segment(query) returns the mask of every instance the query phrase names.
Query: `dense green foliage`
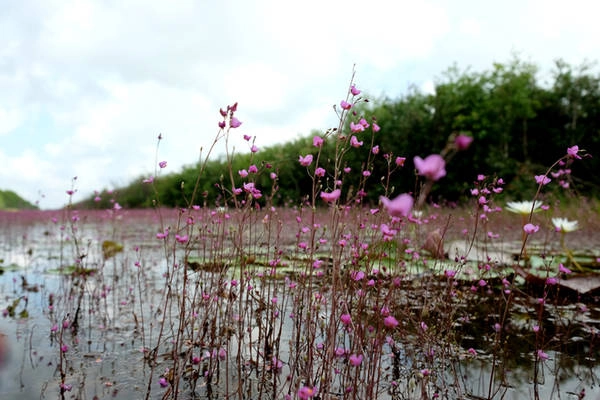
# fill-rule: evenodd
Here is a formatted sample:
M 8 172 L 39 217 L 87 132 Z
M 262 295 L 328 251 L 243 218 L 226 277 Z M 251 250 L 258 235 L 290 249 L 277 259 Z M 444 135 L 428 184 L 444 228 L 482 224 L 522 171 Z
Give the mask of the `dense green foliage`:
M 37 209 L 38 207 L 23 199 L 18 194 L 13 191 L 7 190 L 0 190 L 0 210 L 28 209 Z
M 415 155 L 424 156 L 441 151 L 451 134 L 462 133 L 473 137 L 474 141 L 468 150 L 457 154 L 447 166 L 448 175 L 436 184 L 432 193 L 433 200 L 461 201 L 478 174 L 502 177 L 507 184 L 504 195 L 518 199 L 531 197 L 536 188 L 533 176 L 543 174 L 554 161 L 566 153 L 567 147 L 577 145 L 591 155 L 600 155 L 600 76 L 588 65 L 574 67 L 558 60 L 547 82 L 540 82 L 538 67 L 516 59 L 504 64 L 494 64 L 491 70 L 482 72 L 462 71 L 455 67 L 450 68 L 436 84 L 434 94 L 425 94 L 414 88 L 397 99 L 384 98 L 362 104 L 356 110 L 356 118 L 363 116 L 369 120 L 375 119 L 381 128 L 374 142 L 381 149 L 368 185 L 368 200 L 376 202 L 383 189 L 380 180 L 387 174 L 384 153 L 407 157 L 406 165 L 392 178 L 395 193 L 415 191 L 415 181 L 412 159 Z M 256 182 L 266 196 L 271 192 L 273 183 L 268 175 L 275 171 L 279 177 L 274 202 L 279 204 L 289 201 L 296 205 L 313 188 L 305 167 L 299 165 L 298 156 L 316 152 L 312 144 L 313 133 L 303 138 L 265 148 L 255 154 L 236 155 L 231 164 L 237 181 L 241 184 L 237 171 L 255 163 L 260 169 Z M 141 177 L 129 186 L 118 190 L 118 200 L 121 205 L 131 207 L 151 206 L 157 197 L 162 205 L 185 206 L 190 202 L 200 166 L 192 166 L 178 173 L 159 177 L 153 185 L 141 184 Z M 230 188 L 227 161 L 223 158 L 209 161 L 199 183 L 198 196 L 192 201 L 196 204 L 222 205 L 223 192 L 218 187 Z M 593 196 L 600 194 L 600 165 L 597 157 L 589 157 L 584 162 L 573 164 L 571 188 L 584 195 Z M 346 165 L 359 172 L 371 148 L 369 137 L 361 137 L 365 145 L 346 154 Z M 330 137 L 321 156 L 320 165 L 326 168 L 334 147 Z M 347 176 L 344 181 L 346 191 L 358 185 L 359 173 Z M 547 185 L 548 190 L 560 190 L 559 185 Z M 95 206 L 107 206 L 101 202 Z

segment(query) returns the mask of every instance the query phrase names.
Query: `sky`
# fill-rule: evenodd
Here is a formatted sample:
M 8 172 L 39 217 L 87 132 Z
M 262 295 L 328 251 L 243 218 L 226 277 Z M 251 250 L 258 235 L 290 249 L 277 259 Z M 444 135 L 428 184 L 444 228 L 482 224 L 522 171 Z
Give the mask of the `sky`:
M 599 59 L 600 51 L 599 1 L 509 0 L 501 1 L 307 0 L 299 1 L 267 0 L 174 0 L 29 0 L 0 2 L 0 190 L 12 190 L 46 210 L 65 205 L 75 176 L 74 201 L 83 200 L 98 190 L 119 188 L 155 172 L 157 161 L 168 161 L 163 173 L 173 173 L 197 162 L 206 152 L 218 132 L 219 108 L 238 102 L 237 118 L 243 122 L 231 139 L 236 151 L 248 152 L 248 143 L 241 139 L 242 134 L 253 136 L 258 148 L 283 142 L 337 125 L 332 106 L 345 97 L 354 68 L 356 86 L 372 98 L 399 98 L 412 86 L 429 93 L 451 65 L 475 71 L 491 70 L 494 62 L 507 63 L 516 55 L 548 72 L 559 57 L 574 66 Z M 223 154 L 224 146 L 218 143 L 213 155 Z M 157 148 L 158 134 L 163 138 Z

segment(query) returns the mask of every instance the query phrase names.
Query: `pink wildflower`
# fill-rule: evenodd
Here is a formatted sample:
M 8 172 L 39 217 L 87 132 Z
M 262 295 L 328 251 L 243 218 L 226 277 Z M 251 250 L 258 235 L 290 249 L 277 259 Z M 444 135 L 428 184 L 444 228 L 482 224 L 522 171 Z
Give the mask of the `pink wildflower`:
M 404 157 L 397 157 L 395 161 L 395 164 L 400 167 L 403 167 L 406 160 L 406 158 Z
M 352 85 L 350 89 L 351 94 L 354 96 L 360 95 L 361 91 L 355 87 L 355 85 Z
M 320 192 L 320 196 L 324 201 L 329 203 L 334 202 L 339 198 L 341 194 L 341 190 L 340 189 L 336 189 L 329 193 L 325 192 Z
M 362 124 L 355 124 L 354 122 L 350 122 L 350 130 L 354 133 L 356 133 L 363 132 L 365 128 Z
M 419 174 L 424 176 L 434 181 L 438 180 L 446 175 L 445 162 L 441 155 L 437 154 L 432 154 L 423 159 L 421 157 L 417 156 L 414 157 L 414 164 Z
M 389 215 L 393 217 L 408 216 L 413 205 L 414 201 L 411 195 L 407 194 L 402 194 L 391 200 L 384 196 L 380 196 L 380 200 L 385 208 Z
M 566 274 L 569 274 L 573 272 L 569 269 L 570 268 L 565 267 L 561 262 L 559 265 L 559 272 Z
M 544 185 L 548 184 L 551 180 L 551 179 L 544 175 L 535 175 L 535 180 L 537 184 Z
M 188 242 L 189 238 L 188 235 L 180 235 L 176 234 L 175 237 L 176 241 L 183 244 Z
M 307 386 L 302 386 L 298 391 L 298 398 L 304 400 L 311 398 L 316 394 L 314 389 Z
M 321 147 L 323 145 L 324 141 L 320 136 L 314 136 L 313 139 L 313 145 L 316 147 Z
M 349 110 L 352 106 L 353 105 L 349 103 L 344 100 L 343 99 L 340 103 L 341 108 L 344 110 Z
M 458 150 L 461 151 L 467 150 L 471 144 L 473 140 L 473 138 L 469 136 L 463 134 L 459 134 L 455 139 L 455 145 Z
M 353 271 L 351 274 L 351 278 L 356 281 L 360 281 L 361 280 L 365 277 L 365 273 L 362 271 Z
M 567 154 L 571 157 L 578 159 L 582 159 L 581 158 L 578 154 L 579 150 L 579 147 L 576 145 L 573 146 L 568 148 L 567 150 Z
M 350 325 L 351 321 L 352 323 L 351 315 L 349 314 L 342 314 L 340 318 L 341 322 L 345 325 Z
M 546 284 L 550 286 L 555 285 L 557 284 L 559 280 L 555 277 L 548 277 L 546 280 Z
M 531 234 L 535 233 L 539 231 L 539 227 L 540 226 L 529 223 L 525 224 L 527 225 L 524 225 L 523 229 L 527 234 Z
M 305 156 L 299 156 L 299 161 L 301 165 L 307 167 L 312 163 L 313 159 L 313 158 L 312 154 L 309 154 Z
M 167 161 L 161 161 L 160 163 L 159 161 L 159 166 L 161 169 L 166 168 L 167 164 Z
M 235 117 L 231 117 L 230 122 L 230 127 L 233 128 L 238 128 L 242 123 Z
M 353 354 L 349 356 L 349 361 L 352 366 L 358 366 L 362 363 L 363 357 L 363 355 L 361 354 Z
M 360 143 L 356 137 L 357 136 L 352 136 L 350 140 L 350 142 L 351 146 L 357 148 L 362 146 L 363 145 L 363 141 L 360 141 Z
M 388 328 L 389 328 L 393 329 L 397 327 L 399 323 L 396 318 L 390 315 L 388 315 L 388 316 L 384 318 L 384 325 Z

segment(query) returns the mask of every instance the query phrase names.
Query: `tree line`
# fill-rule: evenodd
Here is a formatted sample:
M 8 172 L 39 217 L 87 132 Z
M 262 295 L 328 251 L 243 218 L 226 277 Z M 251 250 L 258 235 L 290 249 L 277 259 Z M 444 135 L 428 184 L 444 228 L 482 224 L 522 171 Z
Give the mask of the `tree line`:
M 357 119 L 361 117 L 378 124 L 381 129 L 374 137 L 374 144 L 379 146 L 380 154 L 374 158 L 371 176 L 365 185 L 366 201 L 375 204 L 385 189 L 380 179 L 386 175 L 388 164 L 383 154 L 406 157 L 406 164 L 396 171 L 390 182 L 395 193 L 415 192 L 415 176 L 412 160 L 417 154 L 422 157 L 442 151 L 450 136 L 459 134 L 471 136 L 474 140 L 468 149 L 456 155 L 447 166 L 447 175 L 436 184 L 431 193 L 431 201 L 459 202 L 470 196 L 470 190 L 478 175 L 501 177 L 506 183 L 503 196 L 517 200 L 531 198 L 536 190 L 534 175 L 543 174 L 552 163 L 566 153 L 566 148 L 576 145 L 592 156 L 572 165 L 568 178 L 569 190 L 558 184 L 548 185 L 545 189 L 567 197 L 573 194 L 596 197 L 600 194 L 600 164 L 597 156 L 600 152 L 600 77 L 590 62 L 575 67 L 561 60 L 556 61 L 548 77 L 542 80 L 539 69 L 535 64 L 514 59 L 506 63 L 495 63 L 489 70 L 478 72 L 452 66 L 436 81 L 434 93 L 425 93 L 414 86 L 399 98 L 382 98 L 363 103 L 354 109 Z M 312 189 L 312 178 L 298 161 L 298 156 L 316 152 L 311 138 L 324 132 L 315 130 L 304 136 L 288 142 L 263 148 L 258 153 L 238 154 L 230 161 L 234 174 L 252 164 L 260 168 L 255 180 L 267 199 L 276 184 L 276 190 L 272 200 L 274 204 L 298 204 Z M 142 177 L 117 191 L 119 204 L 128 207 L 149 207 L 159 203 L 165 206 L 188 206 L 199 174 L 199 165 L 192 165 L 179 172 L 159 177 L 151 184 L 142 184 Z M 227 159 L 222 157 L 208 161 L 199 181 L 197 203 L 212 206 L 224 206 L 226 201 L 223 189 L 230 185 Z M 359 172 L 372 149 L 368 138 L 364 145 L 346 153 L 344 165 Z M 331 164 L 334 150 L 333 140 L 324 143 L 320 160 L 325 167 Z M 355 173 L 344 178 L 344 188 L 359 187 L 362 175 Z M 82 205 L 92 207 L 109 207 L 108 196 L 103 196 L 101 201 L 85 200 Z M 271 172 L 278 174 L 278 180 L 271 179 Z

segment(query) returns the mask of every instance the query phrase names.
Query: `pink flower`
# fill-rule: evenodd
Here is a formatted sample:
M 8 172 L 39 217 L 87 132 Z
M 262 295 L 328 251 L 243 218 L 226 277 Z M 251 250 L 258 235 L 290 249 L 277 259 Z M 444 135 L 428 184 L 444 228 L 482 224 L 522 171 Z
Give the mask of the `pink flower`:
M 365 275 L 366 274 L 362 271 L 353 271 L 351 274 L 351 278 L 356 281 L 360 281 L 360 280 L 364 279 Z
M 243 190 L 250 194 L 254 199 L 258 199 L 262 197 L 262 194 L 260 190 L 256 188 L 254 182 L 250 182 L 248 183 L 243 184 Z
M 461 151 L 467 150 L 471 144 L 473 140 L 473 138 L 469 136 L 463 134 L 459 134 L 455 139 L 455 145 L 458 150 Z
M 578 154 L 579 150 L 579 147 L 576 145 L 573 146 L 568 148 L 567 150 L 567 154 L 571 157 L 578 159 L 582 159 L 581 158 Z
M 230 127 L 233 128 L 238 128 L 242 123 L 235 117 L 231 117 L 230 122 Z
M 166 167 L 167 165 L 167 161 L 162 161 L 160 162 L 159 163 L 159 167 L 162 169 Z
M 363 141 L 360 141 L 360 143 L 356 137 L 357 136 L 352 136 L 350 140 L 350 142 L 351 146 L 357 148 L 362 146 L 363 145 Z
M 342 314 L 340 318 L 341 322 L 345 325 L 348 326 L 352 322 L 351 315 L 349 314 Z
M 414 156 L 414 164 L 419 174 L 424 176 L 431 180 L 436 181 L 446 175 L 445 162 L 441 155 L 437 154 L 432 154 L 423 159 L 418 156 Z
M 391 200 L 384 196 L 380 196 L 380 200 L 385 208 L 389 215 L 393 217 L 408 216 L 413 205 L 414 201 L 411 195 L 407 194 L 402 194 Z
M 388 328 L 395 329 L 393 328 L 397 327 L 399 323 L 396 318 L 390 315 L 388 315 L 388 316 L 384 318 L 384 325 Z
M 311 398 L 316 394 L 314 389 L 307 386 L 302 386 L 298 391 L 298 398 L 304 400 Z
M 324 141 L 320 136 L 314 136 L 313 139 L 313 145 L 316 147 L 321 147 L 323 145 Z
M 168 386 L 169 384 L 167 380 L 165 379 L 167 378 L 162 377 L 159 379 L 159 383 L 162 388 L 163 386 L 163 388 Z
M 372 153 L 376 155 L 377 154 L 379 153 L 379 146 L 377 145 L 372 148 Z
M 301 165 L 307 167 L 312 163 L 313 159 L 313 158 L 312 154 L 309 154 L 305 156 L 299 156 L 299 161 Z
M 361 354 L 353 354 L 349 356 L 349 361 L 352 366 L 358 366 L 362 363 L 363 357 L 363 355 Z
M 375 133 L 379 132 L 381 128 L 380 129 L 379 125 L 374 122 L 372 124 L 372 129 L 374 133 L 375 131 Z
M 340 104 L 341 108 L 344 110 L 349 110 L 352 106 L 353 105 L 349 103 L 344 100 L 342 100 Z
M 256 165 L 250 165 L 248 169 L 248 172 L 251 173 L 257 173 L 258 171 L 258 167 L 257 169 Z
M 365 128 L 364 125 L 360 124 L 354 124 L 354 122 L 350 122 L 350 130 L 354 133 L 356 133 L 363 132 Z
M 255 153 L 259 151 L 259 149 L 256 145 L 252 145 L 250 149 L 252 153 Z
M 544 350 L 539 349 L 538 351 L 537 349 L 537 355 L 539 359 L 544 361 L 548 359 L 549 358 L 548 354 L 543 351 Z
M 404 157 L 397 157 L 395 160 L 395 164 L 400 167 L 403 167 L 406 160 L 406 158 Z
M 527 225 L 524 225 L 523 229 L 527 234 L 531 234 L 535 233 L 539 231 L 539 227 L 540 226 L 529 223 L 525 224 Z
M 537 184 L 544 185 L 548 184 L 551 180 L 551 179 L 544 175 L 535 175 L 535 180 Z
M 339 198 L 341 194 L 341 190 L 340 189 L 336 189 L 329 193 L 325 192 L 320 192 L 320 196 L 324 201 L 329 203 L 334 202 Z
M 444 272 L 446 277 L 450 278 L 454 278 L 456 275 L 456 271 L 454 270 L 445 270 Z
M 239 169 L 238 173 L 242 178 L 246 178 L 248 175 L 248 171 L 244 169 L 240 170 Z
M 219 349 L 218 356 L 220 360 L 225 360 L 227 356 L 227 351 L 223 348 L 222 347 Z
M 176 241 L 183 244 L 188 242 L 189 238 L 188 235 L 180 235 L 176 234 L 175 237 Z
M 384 241 L 388 241 L 392 239 L 396 234 L 398 230 L 392 229 L 386 224 L 382 223 L 380 226 L 380 230 L 383 235 L 384 239 Z
M 354 96 L 360 95 L 361 91 L 355 87 L 355 85 L 352 85 L 350 89 L 351 94 Z
M 324 168 L 320 167 L 317 167 L 315 171 L 315 176 L 322 177 L 325 175 L 326 171 Z
M 565 267 L 561 262 L 559 265 L 559 272 L 566 274 L 569 274 L 573 272 L 569 269 L 570 268 Z
M 557 284 L 559 280 L 555 277 L 548 277 L 546 280 L 546 285 L 552 286 Z
M 249 141 L 252 137 L 249 135 L 245 134 L 244 133 L 243 138 L 245 141 Z

